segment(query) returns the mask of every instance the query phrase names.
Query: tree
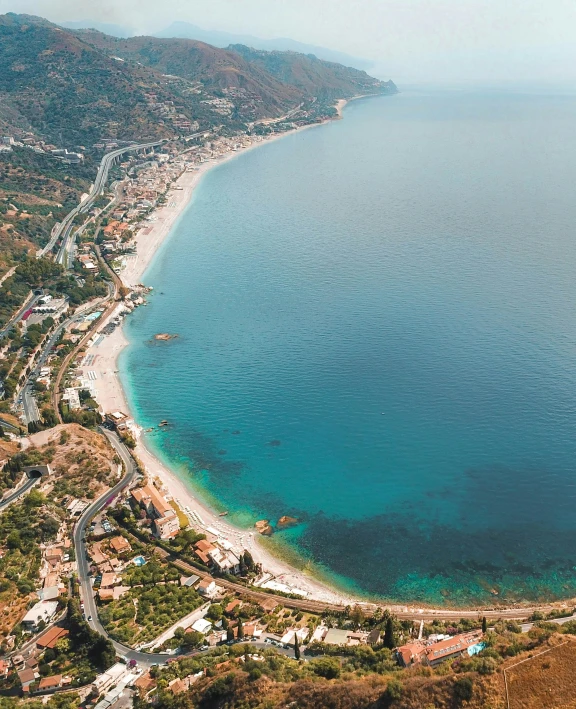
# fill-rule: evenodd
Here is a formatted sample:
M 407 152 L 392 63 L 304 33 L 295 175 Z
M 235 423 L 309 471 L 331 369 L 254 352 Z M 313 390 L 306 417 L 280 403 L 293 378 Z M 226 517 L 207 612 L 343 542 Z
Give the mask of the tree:
M 245 550 L 243 556 L 244 564 L 245 566 L 248 571 L 252 571 L 254 568 L 254 562 L 253 558 L 251 554 L 248 550 Z
M 221 604 L 215 603 L 211 605 L 206 614 L 206 616 L 212 620 L 218 621 L 223 615 L 223 610 Z
M 185 632 L 181 642 L 181 649 L 186 650 L 196 647 L 204 642 L 204 636 L 200 633 L 196 631 L 192 631 L 190 632 Z
M 393 620 L 391 616 L 389 616 L 386 622 L 384 638 L 383 642 L 385 647 L 392 650 L 395 646 L 394 631 L 393 624 Z
M 484 633 L 484 635 L 487 631 L 487 618 L 484 616 L 482 619 L 482 633 Z
M 354 624 L 356 628 L 361 627 L 364 622 L 365 618 L 364 614 L 361 607 L 359 605 L 355 605 L 351 612 L 350 617 Z
M 340 676 L 341 668 L 339 663 L 336 659 L 328 657 L 323 657 L 309 663 L 309 666 L 314 673 L 326 679 L 334 679 Z
M 244 631 L 242 622 L 241 618 L 238 619 L 237 634 L 237 638 L 240 640 L 244 638 Z
M 297 634 L 295 634 L 294 643 L 294 655 L 296 660 L 300 660 L 300 652 L 299 639 Z
M 401 682 L 393 677 L 388 684 L 386 690 L 386 697 L 390 700 L 394 701 L 398 700 L 402 697 L 403 691 L 403 686 Z
M 468 677 L 462 677 L 455 682 L 453 690 L 455 700 L 459 703 L 464 701 L 468 701 L 472 698 L 473 692 L 473 684 L 472 680 Z
M 234 639 L 234 632 L 232 627 L 228 627 L 227 630 L 226 637 L 227 635 L 227 640 L 228 642 L 232 642 Z
M 46 541 L 55 537 L 60 527 L 60 523 L 55 519 L 52 516 L 47 517 L 40 523 L 39 528 L 42 534 L 42 540 Z

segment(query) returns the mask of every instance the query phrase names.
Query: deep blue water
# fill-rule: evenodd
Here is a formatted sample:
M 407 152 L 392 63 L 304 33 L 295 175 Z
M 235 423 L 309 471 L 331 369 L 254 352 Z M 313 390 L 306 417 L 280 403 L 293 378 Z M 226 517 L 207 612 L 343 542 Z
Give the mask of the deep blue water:
M 477 92 L 412 92 L 350 103 L 343 121 L 296 134 L 242 155 L 208 173 L 144 280 L 156 289 L 149 306 L 136 311 L 126 327 L 132 344 L 125 352 L 120 367 L 137 420 L 147 428 L 167 418 L 174 426 L 148 436 L 149 443 L 241 525 L 290 513 L 303 521 L 296 529 L 275 535 L 346 588 L 394 600 L 458 604 L 576 596 L 576 96 Z M 171 343 L 150 341 L 156 332 L 179 333 Z

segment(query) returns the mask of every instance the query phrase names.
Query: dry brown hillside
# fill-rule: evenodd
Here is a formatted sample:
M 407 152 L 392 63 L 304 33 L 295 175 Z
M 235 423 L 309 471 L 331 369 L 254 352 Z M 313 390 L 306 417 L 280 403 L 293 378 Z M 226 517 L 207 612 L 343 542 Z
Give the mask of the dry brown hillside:
M 104 436 L 84 428 L 77 424 L 62 424 L 53 428 L 40 432 L 29 437 L 30 446 L 24 452 L 37 455 L 39 460 L 49 463 L 54 475 L 56 494 L 72 494 L 78 497 L 84 497 L 89 490 L 89 497 L 95 497 L 117 481 L 119 460 L 112 448 Z

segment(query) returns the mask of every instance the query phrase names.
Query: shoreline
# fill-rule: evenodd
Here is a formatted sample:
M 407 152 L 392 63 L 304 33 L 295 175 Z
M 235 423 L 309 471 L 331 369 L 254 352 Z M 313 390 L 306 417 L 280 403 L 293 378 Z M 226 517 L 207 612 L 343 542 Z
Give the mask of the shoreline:
M 357 603 L 370 603 L 331 588 L 315 578 L 297 569 L 270 552 L 260 540 L 257 530 L 238 527 L 228 522 L 195 494 L 191 484 L 186 484 L 177 473 L 162 462 L 146 444 L 143 432 L 139 430 L 134 452 L 150 476 L 158 479 L 167 492 L 183 510 L 187 507 L 199 515 L 205 525 L 191 524 L 204 533 L 206 526 L 218 530 L 231 544 L 234 550 L 240 552 L 246 548 L 275 582 L 303 591 L 306 598 L 344 606 Z M 165 194 L 171 198 L 153 212 L 155 219 L 149 227 L 141 228 L 135 236 L 136 254 L 129 257 L 126 266 L 119 275 L 124 285 L 131 288 L 141 284 L 143 276 L 178 221 L 190 204 L 192 197 L 202 178 L 209 170 L 251 150 L 300 131 L 327 124 L 329 120 L 280 133 L 239 150 L 202 163 L 196 170 L 183 172 Z M 103 412 L 120 410 L 132 416 L 125 391 L 119 376 L 118 367 L 119 355 L 129 343 L 121 325 L 98 344 L 91 344 L 84 353 L 95 357 L 89 369 L 97 375 L 93 383 L 96 390 L 96 398 Z M 342 117 L 342 109 L 349 100 L 341 99 L 337 104 L 338 119 Z M 107 321 L 101 322 L 101 327 L 114 318 L 123 305 L 119 304 Z M 408 609 L 398 606 L 403 612 Z
M 308 599 L 344 606 L 355 604 L 386 607 L 395 613 L 410 614 L 417 618 L 424 615 L 439 617 L 454 616 L 471 617 L 483 612 L 529 614 L 533 609 L 544 607 L 530 602 L 513 606 L 497 605 L 432 607 L 425 604 L 380 601 L 351 595 L 330 586 L 314 576 L 295 567 L 269 550 L 265 538 L 261 543 L 259 533 L 255 530 L 235 526 L 222 517 L 198 494 L 193 482 L 182 479 L 176 470 L 165 464 L 145 441 L 145 434 L 138 432 L 135 454 L 149 474 L 160 481 L 167 492 L 183 509 L 187 507 L 199 515 L 204 525 L 192 522 L 191 526 L 203 532 L 208 527 L 218 530 L 231 544 L 235 551 L 249 550 L 255 559 L 278 582 L 305 592 Z M 192 197 L 202 178 L 209 170 L 247 151 L 305 129 L 317 127 L 342 118 L 343 108 L 351 101 L 365 96 L 357 96 L 347 100 L 339 100 L 336 105 L 337 118 L 305 126 L 278 134 L 244 148 L 207 161 L 191 172 L 183 172 L 165 195 L 170 195 L 165 204 L 154 211 L 155 222 L 139 230 L 135 238 L 136 255 L 129 258 L 120 278 L 128 288 L 138 285 L 158 252 L 189 205 Z M 103 412 L 121 410 L 131 416 L 124 388 L 118 374 L 118 358 L 129 342 L 121 325 L 99 345 L 92 344 L 85 352 L 95 357 L 89 369 L 95 372 L 97 378 L 93 383 L 97 392 L 96 398 Z M 549 609 L 570 603 L 567 599 L 544 604 Z M 113 319 L 121 307 L 120 303 L 108 320 Z

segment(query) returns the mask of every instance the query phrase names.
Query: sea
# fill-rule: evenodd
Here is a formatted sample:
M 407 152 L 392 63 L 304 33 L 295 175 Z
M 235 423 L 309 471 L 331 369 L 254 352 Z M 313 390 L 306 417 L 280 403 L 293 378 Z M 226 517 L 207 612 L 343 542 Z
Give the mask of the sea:
M 146 444 L 206 502 L 245 529 L 264 518 L 274 526 L 285 514 L 298 520 L 294 527 L 276 531 L 266 543 L 277 553 L 339 589 L 358 596 L 400 603 L 459 607 L 576 597 L 576 93 L 530 89 L 406 88 L 397 95 L 355 100 L 345 108 L 343 120 L 295 133 L 242 154 L 208 172 L 142 280 L 155 289 L 147 307 L 139 308 L 126 322 L 129 344 L 120 360 L 121 378 L 136 420 L 146 430 Z M 153 340 L 159 331 L 178 335 L 167 343 Z

